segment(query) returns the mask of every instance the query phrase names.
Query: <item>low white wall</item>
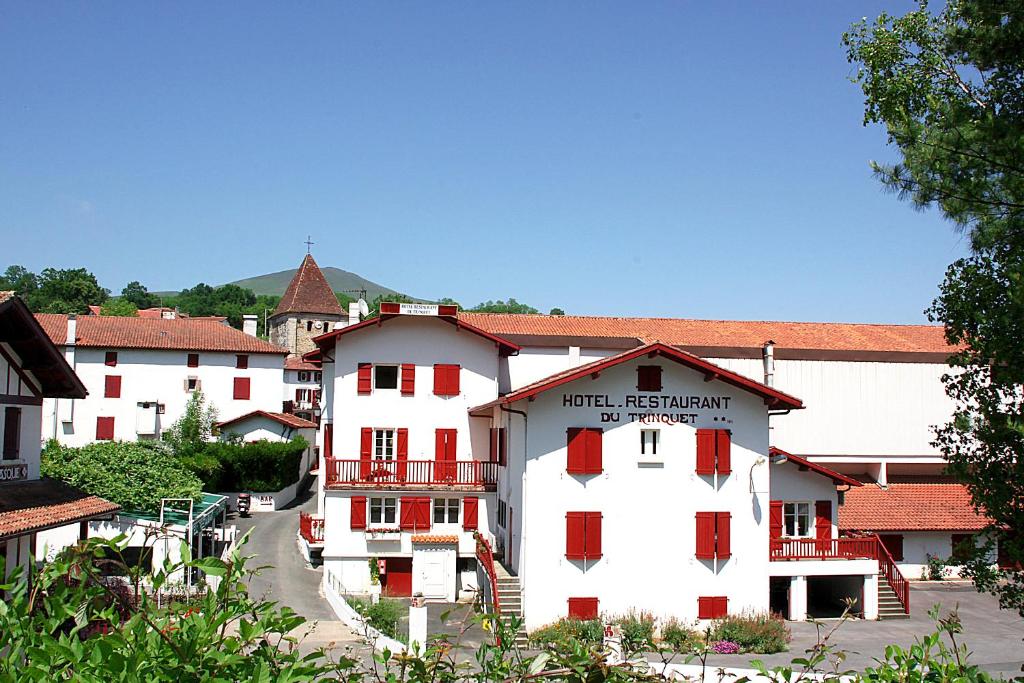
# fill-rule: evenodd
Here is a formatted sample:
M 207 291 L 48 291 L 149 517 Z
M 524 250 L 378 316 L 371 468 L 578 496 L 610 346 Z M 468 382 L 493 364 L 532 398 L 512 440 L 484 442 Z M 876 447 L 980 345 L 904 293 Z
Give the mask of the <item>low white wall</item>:
M 322 588 L 328 603 L 341 621 L 351 628 L 356 634 L 364 637 L 367 643 L 377 650 L 387 649 L 394 653 L 402 653 L 406 652 L 406 646 L 400 642 L 383 634 L 365 622 L 359 614 L 347 603 L 342 594 L 340 585 L 332 573 L 325 567 Z

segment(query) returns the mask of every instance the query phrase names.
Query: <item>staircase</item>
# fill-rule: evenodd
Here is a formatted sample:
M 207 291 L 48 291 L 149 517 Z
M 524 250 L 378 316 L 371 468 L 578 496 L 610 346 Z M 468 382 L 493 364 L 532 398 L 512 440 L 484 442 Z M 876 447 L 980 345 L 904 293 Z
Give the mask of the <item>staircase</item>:
M 884 575 L 879 575 L 878 580 L 878 612 L 880 620 L 897 619 L 906 619 L 910 617 L 897 595 Z
M 497 579 L 498 595 L 502 620 L 507 623 L 511 615 L 521 619 L 523 615 L 521 589 L 519 578 L 510 574 L 499 561 L 494 564 Z M 528 638 L 525 628 L 521 625 L 515 637 L 515 645 L 520 648 L 526 648 L 528 644 Z

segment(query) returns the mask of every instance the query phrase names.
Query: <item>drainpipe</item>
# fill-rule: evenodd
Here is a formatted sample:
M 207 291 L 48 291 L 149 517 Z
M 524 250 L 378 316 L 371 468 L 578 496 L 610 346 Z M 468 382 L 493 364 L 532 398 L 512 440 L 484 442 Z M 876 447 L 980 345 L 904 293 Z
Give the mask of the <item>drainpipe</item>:
M 762 350 L 764 374 L 764 384 L 770 387 L 774 386 L 775 363 L 774 352 L 774 347 L 775 343 L 769 339 L 763 346 Z

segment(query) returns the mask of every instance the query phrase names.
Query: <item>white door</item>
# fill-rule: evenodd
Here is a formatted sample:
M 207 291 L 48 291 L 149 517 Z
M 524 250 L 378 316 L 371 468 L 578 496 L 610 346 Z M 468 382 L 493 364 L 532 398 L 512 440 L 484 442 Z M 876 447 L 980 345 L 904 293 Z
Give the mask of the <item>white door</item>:
M 447 583 L 447 570 L 446 553 L 427 552 L 422 558 L 421 566 L 421 584 L 423 592 L 425 598 L 436 599 L 444 599 L 448 596 Z

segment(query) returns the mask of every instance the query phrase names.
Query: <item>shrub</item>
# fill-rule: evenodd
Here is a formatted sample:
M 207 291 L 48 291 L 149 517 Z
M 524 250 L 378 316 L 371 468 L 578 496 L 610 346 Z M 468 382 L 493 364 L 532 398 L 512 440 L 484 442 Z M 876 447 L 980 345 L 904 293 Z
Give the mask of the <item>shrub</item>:
M 376 604 L 369 600 L 348 596 L 347 601 L 365 622 L 385 635 L 395 639 L 399 639 L 398 630 L 399 621 L 405 610 L 402 602 L 382 597 Z
M 144 442 L 99 442 L 79 448 L 66 447 L 51 439 L 43 450 L 41 460 L 41 474 L 63 481 L 90 494 L 98 496 L 115 503 L 128 510 L 153 513 L 159 511 L 161 498 L 188 498 L 198 500 L 203 483 L 172 455 L 158 445 Z
M 700 644 L 701 638 L 701 634 L 694 629 L 673 618 L 666 621 L 661 628 L 661 640 L 669 645 L 677 652 L 687 652 L 693 650 Z
M 611 623 L 618 624 L 621 628 L 623 651 L 631 653 L 653 648 L 654 644 L 654 630 L 655 620 L 654 616 L 646 612 L 631 610 L 621 617 L 612 618 Z
M 774 615 L 762 614 L 746 614 L 729 616 L 715 622 L 712 627 L 710 641 L 729 641 L 737 644 L 742 651 L 760 654 L 769 654 L 785 651 L 790 638 L 790 632 L 782 619 Z
M 529 635 L 531 646 L 537 649 L 566 644 L 572 639 L 586 645 L 600 645 L 603 641 L 603 625 L 600 619 L 587 620 L 571 619 L 562 619 L 553 623 L 535 630 Z
M 940 557 L 928 554 L 926 567 L 922 571 L 922 579 L 933 581 L 943 581 L 948 577 L 950 570 L 947 565 L 947 562 Z
M 242 444 L 219 442 L 208 442 L 197 452 L 185 455 L 180 459 L 193 473 L 202 478 L 206 487 L 214 491 L 278 491 L 298 481 L 300 476 L 299 467 L 303 453 L 308 447 L 308 443 L 300 436 L 289 442 L 272 442 L 264 440 Z
M 715 654 L 735 654 L 740 652 L 740 646 L 734 642 L 726 640 L 720 640 L 722 641 L 717 641 L 712 644 L 711 649 Z

